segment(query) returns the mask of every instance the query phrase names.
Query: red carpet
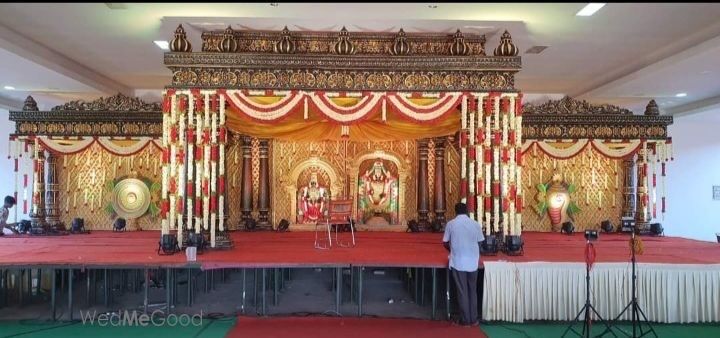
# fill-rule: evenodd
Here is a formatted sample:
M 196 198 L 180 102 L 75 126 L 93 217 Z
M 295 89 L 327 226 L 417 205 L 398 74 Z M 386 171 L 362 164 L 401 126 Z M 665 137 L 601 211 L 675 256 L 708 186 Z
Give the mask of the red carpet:
M 377 266 L 446 267 L 448 254 L 440 244 L 442 235 L 434 233 L 363 232 L 356 234 L 358 245 L 354 248 L 334 247 L 330 250 L 318 250 L 313 247 L 314 236 L 313 232 L 236 232 L 231 234 L 236 246 L 232 250 L 212 251 L 198 256 L 198 262 L 192 263 L 206 268 L 221 267 L 262 267 L 343 266 L 350 265 Z M 158 256 L 157 245 L 160 235 L 158 231 L 115 233 L 108 231 L 96 231 L 91 234 L 49 237 L 9 236 L 0 237 L 0 265 L 42 265 L 147 266 L 151 267 L 168 266 L 185 266 L 186 260 L 183 253 L 167 256 Z M 535 233 L 527 232 L 522 235 L 525 242 L 525 256 L 483 256 L 484 261 L 504 260 L 518 262 L 540 261 L 561 262 L 583 262 L 585 241 L 581 232 L 570 236 L 554 233 Z M 713 264 L 720 263 L 720 244 L 672 237 L 642 237 L 646 254 L 637 257 L 640 263 L 680 263 Z M 628 235 L 614 234 L 600 234 L 600 240 L 594 244 L 597 251 L 597 262 L 626 262 L 629 258 Z
M 232 338 L 260 337 L 269 338 L 396 338 L 403 337 L 426 338 L 482 338 L 487 337 L 478 327 L 466 327 L 452 326 L 449 322 L 424 320 L 338 317 L 281 317 L 273 318 L 239 317 L 234 327 L 225 337 Z

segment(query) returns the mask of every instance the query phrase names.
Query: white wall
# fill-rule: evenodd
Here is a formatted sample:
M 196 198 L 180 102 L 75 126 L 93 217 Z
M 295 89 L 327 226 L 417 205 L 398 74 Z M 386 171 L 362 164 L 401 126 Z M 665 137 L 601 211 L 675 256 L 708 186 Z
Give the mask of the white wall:
M 667 212 L 664 221 L 658 220 L 663 223 L 666 235 L 712 241 L 716 241 L 715 233 L 720 232 L 720 201 L 712 200 L 712 185 L 720 185 L 720 108 L 702 113 L 687 116 L 675 117 L 674 124 L 669 127 L 669 134 L 673 138 L 674 156 L 675 160 L 669 164 L 666 181 L 667 187 Z
M 8 159 L 8 151 L 9 135 L 15 130 L 15 123 L 8 120 L 8 110 L 6 109 L 0 108 L 0 204 L 6 195 L 14 195 L 15 176 L 14 167 L 14 162 L 12 159 Z M 18 217 L 22 218 L 20 214 L 22 213 L 22 195 L 20 191 L 18 195 L 20 206 Z M 14 220 L 15 211 L 11 208 L 9 219 L 9 221 Z

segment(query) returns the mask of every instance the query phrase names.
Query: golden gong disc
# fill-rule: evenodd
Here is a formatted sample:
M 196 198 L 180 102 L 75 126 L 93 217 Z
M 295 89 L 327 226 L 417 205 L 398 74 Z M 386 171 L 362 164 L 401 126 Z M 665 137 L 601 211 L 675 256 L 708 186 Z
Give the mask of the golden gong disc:
M 127 219 L 132 219 L 140 217 L 148 210 L 150 203 L 150 192 L 145 183 L 138 179 L 132 178 L 121 180 L 115 187 L 112 194 L 112 203 L 116 213 L 121 217 Z

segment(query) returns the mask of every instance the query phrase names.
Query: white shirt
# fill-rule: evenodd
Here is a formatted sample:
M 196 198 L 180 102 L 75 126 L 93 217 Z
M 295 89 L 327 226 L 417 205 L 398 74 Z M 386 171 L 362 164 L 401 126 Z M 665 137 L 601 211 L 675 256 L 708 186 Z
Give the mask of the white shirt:
M 450 242 L 450 246 L 451 250 L 449 260 L 450 267 L 460 271 L 472 272 L 478 270 L 480 255 L 478 242 L 484 241 L 484 236 L 482 232 L 480 224 L 463 214 L 458 216 L 447 223 L 443 238 L 443 242 Z

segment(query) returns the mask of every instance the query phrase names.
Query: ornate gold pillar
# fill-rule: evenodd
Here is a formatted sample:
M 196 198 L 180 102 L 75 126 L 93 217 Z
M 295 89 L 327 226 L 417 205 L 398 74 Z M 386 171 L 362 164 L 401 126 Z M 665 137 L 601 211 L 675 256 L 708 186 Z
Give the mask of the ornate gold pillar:
M 252 138 L 248 136 L 241 136 L 242 148 L 242 172 L 241 195 L 241 220 L 243 223 L 252 217 L 253 205 L 253 194 L 252 165 Z
M 44 176 L 45 156 L 44 152 L 41 148 L 37 153 L 34 165 L 36 169 L 34 177 L 34 186 L 32 200 L 32 207 L 30 215 L 33 232 L 42 232 L 45 225 L 45 181 Z
M 428 198 L 429 193 L 428 188 L 428 152 L 429 152 L 427 139 L 418 140 L 418 149 L 419 155 L 418 159 L 417 194 L 417 200 L 418 222 L 420 227 L 426 227 L 428 224 L 429 202 Z
M 636 213 L 636 170 L 635 155 L 627 158 L 622 161 L 623 169 L 623 198 L 622 217 L 633 218 L 634 220 Z
M 57 161 L 58 157 L 49 151 L 46 160 L 46 181 L 45 204 L 45 220 L 48 226 L 55 228 L 60 224 L 60 208 L 58 199 L 59 193 L 59 187 L 57 171 Z
M 434 181 L 434 205 L 435 219 L 444 225 L 446 222 L 445 214 L 446 210 L 445 179 L 444 165 L 445 149 L 446 144 L 444 138 L 437 138 L 434 140 L 435 148 L 435 158 Z
M 262 226 L 266 226 L 270 225 L 269 219 L 270 207 L 270 186 L 269 163 L 269 140 L 265 139 L 261 139 L 259 145 L 259 194 L 258 208 L 259 214 L 258 221 L 258 225 Z

